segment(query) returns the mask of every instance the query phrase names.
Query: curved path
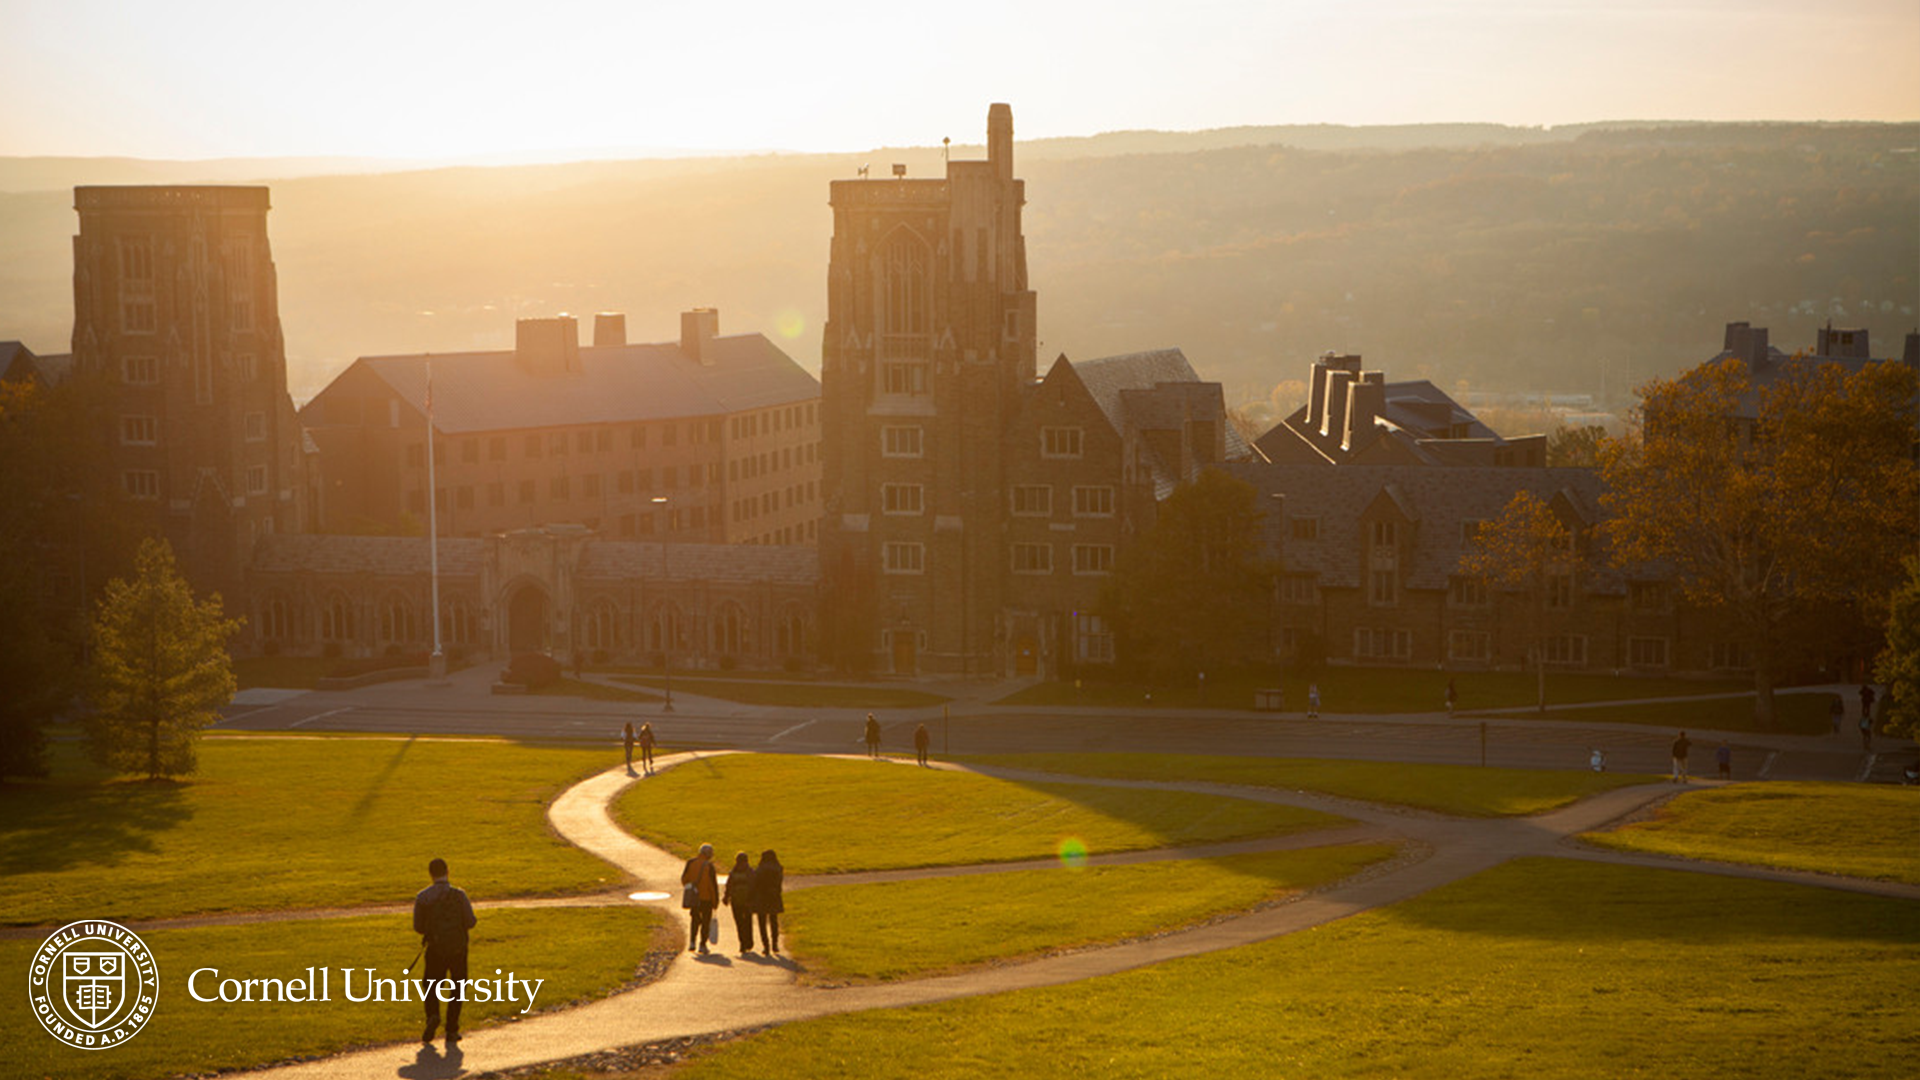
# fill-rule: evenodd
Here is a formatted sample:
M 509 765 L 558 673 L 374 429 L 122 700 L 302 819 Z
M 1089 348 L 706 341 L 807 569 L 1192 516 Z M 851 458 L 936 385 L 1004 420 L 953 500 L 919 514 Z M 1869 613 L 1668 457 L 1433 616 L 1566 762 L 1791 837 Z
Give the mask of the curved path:
M 1412 842 L 1422 856 L 1385 873 L 1363 874 L 1283 904 L 1163 936 L 919 980 L 832 988 L 799 985 L 796 964 L 784 958 L 680 955 L 660 980 L 591 1004 L 475 1030 L 452 1052 L 412 1045 L 390 1045 L 245 1075 L 281 1078 L 450 1078 L 469 1071 L 505 1069 L 663 1040 L 750 1028 L 845 1012 L 910 1005 L 1073 982 L 1178 958 L 1255 943 L 1408 898 L 1518 857 L 1550 855 L 1745 876 L 1920 899 L 1920 887 L 1591 849 L 1564 842 L 1654 804 L 1675 791 L 1664 783 L 1616 789 L 1540 816 L 1498 819 L 1457 819 L 1294 791 L 1219 785 L 1111 780 L 981 769 L 982 774 L 1050 782 L 1192 791 L 1319 809 L 1360 824 L 1233 848 L 1265 850 L 1398 837 Z M 563 791 L 549 809 L 549 819 L 563 838 L 629 872 L 642 890 L 665 893 L 675 921 L 682 859 L 637 841 L 614 823 L 607 808 L 637 779 L 618 766 Z M 1031 864 L 789 880 L 791 885 L 916 877 L 942 872 L 1001 872 Z M 713 755 L 686 753 L 660 757 L 661 770 Z M 1136 853 L 1127 860 L 1193 856 L 1210 850 Z

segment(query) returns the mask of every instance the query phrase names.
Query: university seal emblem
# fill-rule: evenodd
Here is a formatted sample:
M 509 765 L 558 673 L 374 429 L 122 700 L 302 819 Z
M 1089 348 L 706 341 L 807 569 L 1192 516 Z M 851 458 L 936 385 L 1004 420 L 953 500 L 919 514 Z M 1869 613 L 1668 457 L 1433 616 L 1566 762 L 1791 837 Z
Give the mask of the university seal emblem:
M 89 920 L 68 924 L 47 938 L 29 965 L 29 996 L 31 1007 L 44 1028 L 56 1038 L 78 1049 L 103 1049 L 120 1044 L 139 1032 L 153 1013 L 158 995 L 157 967 L 152 953 L 137 935 L 114 922 Z

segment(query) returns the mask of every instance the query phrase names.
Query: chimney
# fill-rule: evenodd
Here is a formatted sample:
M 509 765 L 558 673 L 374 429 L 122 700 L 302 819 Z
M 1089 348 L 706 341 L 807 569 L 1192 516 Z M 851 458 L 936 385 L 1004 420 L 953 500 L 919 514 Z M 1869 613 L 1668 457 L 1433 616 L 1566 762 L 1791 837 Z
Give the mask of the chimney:
M 516 360 L 525 369 L 535 375 L 577 374 L 582 371 L 578 340 L 578 323 L 574 317 L 565 314 L 556 317 L 521 319 L 516 322 Z
M 700 308 L 681 313 L 681 349 L 683 353 L 700 364 L 710 366 L 715 362 L 715 339 L 718 335 L 718 309 Z
M 595 315 L 593 342 L 594 347 L 618 347 L 627 345 L 625 318 L 623 313 L 603 313 Z
M 1348 406 L 1345 419 L 1343 449 L 1351 450 L 1371 433 L 1376 419 L 1384 413 L 1385 397 L 1385 372 L 1376 371 L 1360 373 L 1357 381 L 1352 384 L 1348 396 Z

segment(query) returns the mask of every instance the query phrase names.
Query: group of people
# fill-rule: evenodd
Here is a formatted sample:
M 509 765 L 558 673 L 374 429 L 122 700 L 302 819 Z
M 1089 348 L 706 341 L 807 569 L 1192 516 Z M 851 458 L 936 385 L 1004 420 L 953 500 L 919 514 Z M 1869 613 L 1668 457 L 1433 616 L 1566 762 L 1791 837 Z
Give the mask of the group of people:
M 702 844 L 697 855 L 685 863 L 681 880 L 683 885 L 682 907 L 689 912 L 690 925 L 689 952 L 709 953 L 709 942 L 718 944 L 719 932 L 713 921 L 718 906 L 731 908 L 742 957 L 752 953 L 756 921 L 763 955 L 770 956 L 779 951 L 779 915 L 784 912 L 783 892 L 784 870 L 774 849 L 762 851 L 758 866 L 752 865 L 745 850 L 738 853 L 723 885 L 719 880 L 712 844 Z

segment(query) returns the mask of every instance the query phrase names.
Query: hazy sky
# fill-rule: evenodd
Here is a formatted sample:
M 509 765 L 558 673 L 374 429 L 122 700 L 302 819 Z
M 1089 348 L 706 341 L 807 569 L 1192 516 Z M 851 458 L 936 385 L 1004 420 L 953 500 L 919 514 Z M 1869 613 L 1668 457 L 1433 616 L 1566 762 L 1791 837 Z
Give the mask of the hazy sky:
M 1535 125 L 1610 119 L 1920 119 L 1920 3 L 1915 0 L 1252 0 L 867 2 L 584 0 L 376 0 L 294 4 L 259 0 L 0 0 L 0 40 L 7 43 L 7 88 L 0 96 L 0 154 L 172 157 L 339 154 L 426 158 L 620 148 L 861 150 L 877 146 L 981 140 L 987 103 L 1012 102 L 1021 139 L 1137 128 L 1187 130 L 1248 124 L 1482 121 Z

